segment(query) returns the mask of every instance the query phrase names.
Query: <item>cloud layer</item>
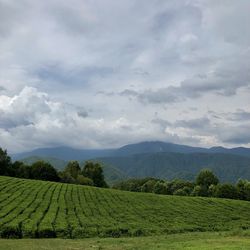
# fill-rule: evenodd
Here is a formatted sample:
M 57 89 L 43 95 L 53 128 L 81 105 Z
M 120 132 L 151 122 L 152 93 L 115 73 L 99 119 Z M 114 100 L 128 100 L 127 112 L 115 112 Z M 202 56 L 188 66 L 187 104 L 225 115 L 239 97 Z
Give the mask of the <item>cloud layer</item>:
M 0 136 L 1 146 L 16 152 L 43 146 L 65 145 L 88 148 L 114 147 L 132 142 L 155 139 L 195 145 L 210 146 L 218 145 L 233 146 L 239 145 L 250 146 L 249 130 L 250 126 L 250 31 L 248 27 L 250 3 L 244 0 L 223 2 L 195 0 L 175 1 L 162 0 L 92 1 L 85 0 L 61 1 L 0 0 Z

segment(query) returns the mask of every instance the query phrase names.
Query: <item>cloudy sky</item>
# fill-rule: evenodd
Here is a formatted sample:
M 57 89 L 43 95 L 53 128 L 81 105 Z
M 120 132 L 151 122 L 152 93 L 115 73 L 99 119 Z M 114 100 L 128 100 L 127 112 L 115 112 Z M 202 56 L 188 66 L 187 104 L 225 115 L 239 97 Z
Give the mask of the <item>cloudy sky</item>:
M 80 148 L 109 148 L 121 146 L 125 144 L 147 140 L 159 140 L 177 143 L 207 147 L 221 145 L 229 147 L 240 146 L 250 147 L 250 29 L 249 0 L 129 0 L 42 0 L 0 0 L 0 145 L 12 152 L 19 152 L 41 147 L 48 147 L 64 145 Z

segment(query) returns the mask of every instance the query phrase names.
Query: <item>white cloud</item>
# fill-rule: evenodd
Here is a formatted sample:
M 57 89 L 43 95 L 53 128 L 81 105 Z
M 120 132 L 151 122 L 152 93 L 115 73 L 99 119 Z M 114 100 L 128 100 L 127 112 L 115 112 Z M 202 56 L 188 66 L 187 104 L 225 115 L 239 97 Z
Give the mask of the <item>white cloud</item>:
M 210 116 L 210 123 L 216 127 L 215 131 L 210 129 L 195 131 L 190 124 L 190 129 L 177 127 L 177 121 L 192 121 L 209 116 L 209 110 L 219 113 L 233 113 L 242 108 L 249 106 L 250 93 L 249 89 L 250 79 L 250 31 L 248 27 L 250 22 L 249 10 L 250 3 L 244 0 L 223 2 L 198 0 L 190 1 L 136 0 L 118 1 L 114 0 L 100 1 L 83 1 L 79 0 L 67 1 L 0 0 L 0 129 L 2 145 L 12 150 L 23 150 L 34 147 L 67 144 L 79 147 L 109 147 L 146 139 L 159 139 L 191 144 L 198 143 L 205 145 L 219 144 L 234 145 L 233 140 L 218 136 L 221 127 L 242 126 L 243 120 L 237 118 L 243 114 L 234 115 L 233 121 L 222 115 L 219 124 L 217 118 Z M 238 140 L 239 145 L 249 145 L 242 140 Z M 249 122 L 245 118 L 244 127 Z M 110 93 L 105 95 L 96 93 Z M 192 111 L 190 107 L 197 107 Z

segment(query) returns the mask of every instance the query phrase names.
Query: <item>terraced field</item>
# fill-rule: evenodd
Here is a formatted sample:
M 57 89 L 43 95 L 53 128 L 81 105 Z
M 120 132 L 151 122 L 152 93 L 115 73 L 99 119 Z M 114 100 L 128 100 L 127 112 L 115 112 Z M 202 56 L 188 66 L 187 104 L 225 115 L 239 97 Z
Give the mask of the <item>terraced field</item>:
M 117 190 L 96 188 L 77 185 L 31 180 L 18 179 L 9 177 L 0 177 L 0 234 L 2 238 L 16 237 L 20 238 L 25 237 L 55 237 L 80 238 L 98 236 L 110 236 L 114 237 L 125 236 L 134 236 L 175 233 L 191 231 L 215 231 L 237 229 L 245 229 L 250 228 L 250 202 L 210 198 L 167 196 L 139 193 L 133 193 Z

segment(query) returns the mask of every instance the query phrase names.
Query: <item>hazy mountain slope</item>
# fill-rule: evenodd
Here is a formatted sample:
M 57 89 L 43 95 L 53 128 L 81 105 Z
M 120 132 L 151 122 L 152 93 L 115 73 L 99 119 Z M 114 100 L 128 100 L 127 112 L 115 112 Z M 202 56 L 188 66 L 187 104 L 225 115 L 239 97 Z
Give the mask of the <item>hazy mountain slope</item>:
M 68 147 L 56 147 L 54 148 L 41 148 L 33 150 L 33 151 L 16 154 L 12 155 L 13 160 L 14 159 L 21 159 L 26 158 L 31 156 L 50 157 L 61 159 L 66 161 L 73 160 L 85 160 L 98 157 L 102 157 L 112 155 L 113 150 L 106 149 L 104 150 L 94 150 L 76 149 Z
M 170 179 L 177 178 L 182 178 L 191 180 L 194 179 L 196 174 L 203 168 L 210 168 L 215 172 L 222 181 L 234 182 L 241 178 L 245 178 L 250 179 L 250 158 L 241 156 L 215 153 L 217 154 L 197 153 L 188 154 L 172 153 L 156 153 L 152 154 L 141 154 L 129 156 L 117 157 L 110 157 L 100 158 L 97 159 L 105 164 L 109 164 L 119 169 L 130 177 L 146 177 L 146 176 Z
M 59 170 L 65 169 L 63 168 L 66 166 L 67 162 L 63 160 L 51 157 L 46 157 L 34 156 L 30 156 L 32 157 L 23 158 L 25 159 L 21 159 L 19 160 L 25 163 L 25 164 L 30 165 L 37 161 L 42 160 L 48 162 L 52 165 Z
M 120 148 L 116 149 L 92 150 L 80 149 L 76 149 L 68 147 L 42 148 L 27 152 L 12 155 L 13 160 L 26 158 L 32 156 L 47 157 L 51 157 L 60 159 L 68 161 L 71 160 L 85 160 L 102 157 L 121 156 L 127 156 L 135 154 L 152 153 L 164 152 L 185 153 L 214 153 L 233 154 L 245 156 L 250 157 L 250 149 L 241 147 L 229 149 L 221 147 L 213 147 L 209 149 L 208 148 L 194 147 L 158 141 L 148 141 L 134 144 L 130 144 Z

